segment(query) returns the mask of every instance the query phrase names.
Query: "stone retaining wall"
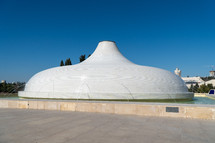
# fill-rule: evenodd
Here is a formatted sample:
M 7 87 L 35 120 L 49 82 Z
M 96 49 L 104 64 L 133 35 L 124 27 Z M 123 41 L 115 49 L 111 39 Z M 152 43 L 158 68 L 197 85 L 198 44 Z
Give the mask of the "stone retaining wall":
M 18 99 L 14 100 L 5 99 L 1 99 L 0 102 L 0 108 L 12 108 L 29 109 L 52 110 L 69 111 L 86 112 L 107 113 L 116 114 L 131 115 L 150 116 L 173 117 L 191 118 L 206 119 L 215 120 L 215 105 L 199 105 L 179 104 L 175 104 L 153 103 L 149 103 L 127 102 L 97 102 L 91 101 L 93 102 L 87 101 L 70 101 L 48 100 L 22 100 Z
M 205 96 L 209 93 L 194 93 L 194 97 L 207 97 Z

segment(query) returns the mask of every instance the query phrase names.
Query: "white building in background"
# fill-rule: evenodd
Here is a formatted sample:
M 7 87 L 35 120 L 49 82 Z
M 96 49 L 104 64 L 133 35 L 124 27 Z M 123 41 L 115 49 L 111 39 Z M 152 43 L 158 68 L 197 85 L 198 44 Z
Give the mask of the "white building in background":
M 199 77 L 182 77 L 182 78 L 184 81 L 187 87 L 190 88 L 191 85 L 194 85 L 192 86 L 196 85 L 196 82 L 199 86 L 200 85 L 205 83 L 204 80 L 200 79 L 202 78 L 198 76 Z
M 210 75 L 211 77 L 215 77 L 215 71 L 213 70 L 214 71 L 210 71 Z
M 181 70 L 179 68 L 175 68 L 177 69 L 173 72 L 180 77 L 181 77 Z
M 215 86 L 215 79 L 210 80 L 205 82 L 206 85 L 211 84 L 214 86 Z
M 6 83 L 6 80 L 1 80 L 1 83 Z
M 211 85 L 215 86 L 215 79 L 212 79 L 208 81 L 204 81 L 201 77 L 197 76 L 198 77 L 182 77 L 182 78 L 184 81 L 187 87 L 188 87 L 189 89 L 192 84 L 193 86 L 197 84 L 196 83 L 200 86 L 200 85 L 204 84 L 208 85 L 206 84 L 213 84 Z M 215 77 L 215 71 L 210 71 L 209 74 L 210 72 L 210 77 Z M 176 68 L 175 73 L 177 76 L 178 74 L 178 68 Z
M 206 85 L 211 84 L 214 86 L 215 86 L 215 79 L 211 79 L 211 80 L 205 82 Z M 215 71 L 213 70 L 208 72 L 210 73 L 210 77 L 215 77 Z
M 188 90 L 182 79 L 174 74 L 168 71 L 161 69 L 152 67 L 137 65 L 133 63 L 127 59 L 122 55 L 114 42 L 110 41 L 101 41 L 98 45 L 95 51 L 88 59 L 81 63 L 75 65 L 59 67 L 48 69 L 38 73 L 31 78 L 27 83 L 23 92 L 19 92 L 19 97 L 38 98 L 48 98 L 71 99 L 97 99 L 104 100 L 102 99 L 123 100 L 129 100 L 136 99 L 134 100 L 149 99 L 189 99 L 193 98 L 193 93 L 188 92 Z

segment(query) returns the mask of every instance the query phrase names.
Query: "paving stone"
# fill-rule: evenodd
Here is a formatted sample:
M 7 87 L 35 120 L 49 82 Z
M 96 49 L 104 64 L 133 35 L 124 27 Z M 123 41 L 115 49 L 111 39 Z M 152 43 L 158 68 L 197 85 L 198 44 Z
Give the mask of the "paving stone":
M 207 143 L 214 143 L 215 139 L 214 133 L 215 131 L 215 121 L 211 120 L 187 119 L 178 118 L 156 117 L 135 116 L 129 115 L 123 115 L 107 114 L 97 113 L 75 112 L 67 111 L 63 112 L 59 111 L 37 110 L 27 109 L 29 110 L 19 109 L 8 109 L 2 108 L 0 111 L 0 143 L 14 143 L 12 142 L 21 143 L 69 143 L 87 143 L 91 142 L 96 143 L 138 143 L 142 142 L 151 143 L 193 143 L 198 143 L 202 142 Z

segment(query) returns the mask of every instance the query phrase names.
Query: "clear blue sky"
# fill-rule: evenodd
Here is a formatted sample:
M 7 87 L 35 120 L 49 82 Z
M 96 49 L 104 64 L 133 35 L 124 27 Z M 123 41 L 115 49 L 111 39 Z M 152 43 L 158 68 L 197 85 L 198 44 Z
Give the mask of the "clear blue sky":
M 215 65 L 215 0 L 209 0 L 134 0 L 110 0 L 106 1 L 102 0 L 95 1 L 91 0 L 49 0 L 0 0 L 0 80 L 15 81 L 28 81 L 31 76 L 40 71 L 49 68 L 59 66 L 61 59 L 71 58 L 73 64 L 78 63 L 80 54 L 91 54 L 96 47 L 99 41 L 106 40 L 114 40 L 123 54 L 130 60 L 138 64 L 157 67 L 172 71 L 177 67 L 181 68 L 183 76 L 198 76 L 207 76 L 210 69 L 210 65 Z

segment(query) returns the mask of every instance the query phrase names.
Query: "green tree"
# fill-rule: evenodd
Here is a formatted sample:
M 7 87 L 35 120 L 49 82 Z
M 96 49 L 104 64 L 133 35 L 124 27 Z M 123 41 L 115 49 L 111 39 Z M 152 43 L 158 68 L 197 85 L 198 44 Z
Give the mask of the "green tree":
M 0 92 L 9 93 L 16 93 L 21 90 L 24 90 L 25 83 L 18 82 L 16 83 L 0 83 Z
M 66 59 L 65 62 L 65 66 L 68 65 L 68 59 Z
M 66 58 L 65 65 L 72 65 L 72 63 L 69 57 L 67 60 Z
M 72 63 L 69 57 L 69 63 L 68 61 L 69 65 L 72 65 Z
M 60 66 L 64 66 L 64 63 L 62 59 L 60 65 Z
M 3 92 L 3 87 L 1 82 L 0 85 L 0 92 Z
M 192 83 L 190 87 L 188 90 L 190 92 L 194 92 L 193 89 L 194 88 Z
M 15 92 L 16 84 L 8 83 L 6 89 L 7 94 L 8 93 L 12 93 Z
M 214 89 L 213 84 L 207 84 L 207 86 L 209 90 Z M 208 90 L 208 92 L 209 92 L 209 91 Z
M 82 55 L 79 57 L 80 63 L 84 61 L 85 59 L 85 55 Z
M 193 92 L 196 93 L 198 92 L 199 86 L 197 82 L 193 88 Z
M 7 92 L 7 83 L 2 83 L 2 92 Z
M 209 91 L 209 89 L 207 85 L 204 84 L 200 85 L 200 86 L 198 90 L 199 93 L 208 93 Z

